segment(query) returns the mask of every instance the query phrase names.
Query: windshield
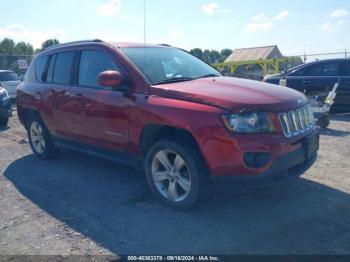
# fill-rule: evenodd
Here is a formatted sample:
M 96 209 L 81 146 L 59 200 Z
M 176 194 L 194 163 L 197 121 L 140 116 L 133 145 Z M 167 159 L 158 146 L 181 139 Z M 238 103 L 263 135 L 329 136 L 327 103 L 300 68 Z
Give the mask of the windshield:
M 0 72 L 0 81 L 14 81 L 19 80 L 18 75 L 16 73 L 12 72 Z
M 122 48 L 122 50 L 127 56 L 152 84 L 160 84 L 183 81 L 189 81 L 197 78 L 208 77 L 221 76 L 221 74 L 213 68 L 199 59 L 184 51 L 175 48 L 153 47 L 149 47 L 145 48 L 141 47 L 131 47 L 127 48 Z

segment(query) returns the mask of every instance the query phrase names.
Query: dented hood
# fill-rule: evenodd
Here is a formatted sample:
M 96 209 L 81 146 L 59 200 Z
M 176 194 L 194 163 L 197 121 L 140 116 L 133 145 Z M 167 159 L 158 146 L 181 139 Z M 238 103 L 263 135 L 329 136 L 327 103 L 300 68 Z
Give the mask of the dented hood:
M 306 104 L 308 99 L 301 93 L 292 89 L 284 87 L 251 80 L 242 79 L 230 77 L 216 77 L 212 78 L 204 78 L 188 81 L 168 84 L 156 85 L 151 88 L 151 93 L 160 96 L 211 105 L 230 110 L 234 112 L 239 112 L 255 110 L 266 110 L 275 112 L 298 108 Z

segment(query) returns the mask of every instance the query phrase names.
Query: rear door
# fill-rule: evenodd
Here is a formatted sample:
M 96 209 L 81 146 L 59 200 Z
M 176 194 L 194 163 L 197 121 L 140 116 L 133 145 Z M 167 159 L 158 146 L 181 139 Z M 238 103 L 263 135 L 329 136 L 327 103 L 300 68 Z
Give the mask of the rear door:
M 70 137 L 74 131 L 75 126 L 72 125 L 71 116 L 71 100 L 69 95 L 70 93 L 72 82 L 72 71 L 75 52 L 71 51 L 61 52 L 49 56 L 49 60 L 45 70 L 40 70 L 44 65 L 44 60 L 39 62 L 36 69 L 37 73 L 37 79 L 45 84 L 45 89 L 42 94 L 42 98 L 47 106 L 46 122 L 51 132 L 55 135 Z M 42 74 L 37 72 L 43 72 Z
M 81 141 L 97 146 L 124 152 L 128 150 L 127 146 L 128 142 L 128 129 L 129 113 L 133 106 L 132 98 L 129 94 L 122 91 L 114 90 L 113 88 L 100 86 L 97 82 L 98 76 L 101 72 L 109 70 L 117 70 L 122 73 L 126 80 L 128 79 L 125 72 L 118 62 L 115 56 L 102 48 L 95 47 L 90 49 L 82 50 L 81 49 L 77 77 L 77 82 L 71 91 L 71 95 L 75 101 L 77 109 L 74 113 L 74 120 L 76 124 L 82 127 L 77 134 Z

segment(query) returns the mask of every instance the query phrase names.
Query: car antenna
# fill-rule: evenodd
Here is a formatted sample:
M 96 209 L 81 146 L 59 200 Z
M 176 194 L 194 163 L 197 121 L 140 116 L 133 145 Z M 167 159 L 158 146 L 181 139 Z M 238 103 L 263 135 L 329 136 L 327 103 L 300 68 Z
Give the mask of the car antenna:
M 144 40 L 143 38 L 144 42 L 144 58 L 146 61 L 146 0 L 144 0 L 143 2 L 144 22 Z M 145 79 L 145 95 L 147 99 L 148 96 L 148 85 Z

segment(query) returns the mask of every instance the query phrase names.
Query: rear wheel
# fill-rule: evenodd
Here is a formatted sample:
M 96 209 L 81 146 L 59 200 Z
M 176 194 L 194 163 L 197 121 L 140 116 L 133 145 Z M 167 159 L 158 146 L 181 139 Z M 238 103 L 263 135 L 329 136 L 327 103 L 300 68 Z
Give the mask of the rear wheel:
M 57 152 L 57 150 L 54 146 L 51 139 L 51 135 L 42 121 L 39 116 L 33 116 L 28 120 L 27 125 L 27 130 L 29 142 L 33 152 L 37 157 L 43 160 L 52 158 L 52 157 L 56 156 Z
M 197 152 L 191 147 L 185 143 L 174 142 L 169 140 L 161 140 L 154 144 L 147 153 L 145 166 L 148 184 L 155 195 L 156 195 L 167 204 L 175 208 L 182 209 L 188 209 L 195 205 L 199 198 L 206 189 L 206 171 L 204 167 L 203 162 Z

